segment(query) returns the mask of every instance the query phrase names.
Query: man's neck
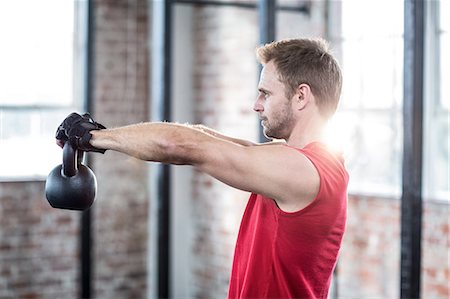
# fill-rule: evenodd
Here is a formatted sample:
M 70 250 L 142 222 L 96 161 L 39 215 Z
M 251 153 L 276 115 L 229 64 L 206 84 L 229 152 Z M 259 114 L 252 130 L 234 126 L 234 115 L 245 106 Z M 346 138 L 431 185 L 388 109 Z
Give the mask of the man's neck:
M 288 139 L 286 139 L 287 145 L 298 148 L 302 148 L 311 143 L 317 141 L 323 141 L 323 134 L 325 123 L 323 120 L 315 118 L 308 121 L 298 122 Z

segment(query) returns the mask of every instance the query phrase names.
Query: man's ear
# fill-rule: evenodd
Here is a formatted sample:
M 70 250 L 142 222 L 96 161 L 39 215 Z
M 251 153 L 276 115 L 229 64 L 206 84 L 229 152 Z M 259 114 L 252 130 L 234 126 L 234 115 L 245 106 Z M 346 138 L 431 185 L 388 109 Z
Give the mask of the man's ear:
M 300 111 L 301 110 L 305 109 L 311 101 L 312 99 L 312 95 L 310 86 L 308 84 L 302 83 L 297 88 L 294 96 L 295 106 L 296 104 L 296 109 Z

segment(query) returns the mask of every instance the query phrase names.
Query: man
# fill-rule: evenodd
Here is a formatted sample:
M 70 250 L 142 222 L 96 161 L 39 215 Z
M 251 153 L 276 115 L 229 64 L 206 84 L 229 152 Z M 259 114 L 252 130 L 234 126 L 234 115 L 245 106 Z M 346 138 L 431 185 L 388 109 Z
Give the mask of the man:
M 348 177 L 342 158 L 330 151 L 320 140 L 326 122 L 335 111 L 339 100 L 342 82 L 341 72 L 337 62 L 328 51 L 326 43 L 319 39 L 290 39 L 267 44 L 257 50 L 257 57 L 263 65 L 254 110 L 258 113 L 266 136 L 281 141 L 258 144 L 226 136 L 200 125 L 195 126 L 170 123 L 145 123 L 110 129 L 106 129 L 95 122 L 87 115 L 72 114 L 62 123 L 57 132 L 58 144 L 62 146 L 66 140 L 81 150 L 103 152 L 107 150 L 115 150 L 146 161 L 191 165 L 233 187 L 251 192 L 249 201 L 243 216 L 236 246 L 228 297 L 233 298 L 327 298 L 332 273 L 335 266 L 346 222 L 346 192 Z

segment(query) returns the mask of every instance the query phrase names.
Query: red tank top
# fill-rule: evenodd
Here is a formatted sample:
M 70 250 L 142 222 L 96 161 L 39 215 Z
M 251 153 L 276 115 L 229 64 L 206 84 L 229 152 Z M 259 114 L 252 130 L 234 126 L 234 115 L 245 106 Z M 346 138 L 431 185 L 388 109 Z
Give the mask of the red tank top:
M 316 168 L 320 177 L 320 187 L 318 193 L 312 202 L 301 210 L 290 213 L 280 210 L 274 200 L 252 193 L 243 216 L 236 245 L 228 296 L 230 298 L 327 298 L 333 270 L 335 266 L 346 223 L 348 175 L 343 164 L 343 160 L 329 152 L 324 144 L 314 142 L 301 149 L 295 149 L 309 158 Z M 303 174 L 298 173 L 299 181 Z

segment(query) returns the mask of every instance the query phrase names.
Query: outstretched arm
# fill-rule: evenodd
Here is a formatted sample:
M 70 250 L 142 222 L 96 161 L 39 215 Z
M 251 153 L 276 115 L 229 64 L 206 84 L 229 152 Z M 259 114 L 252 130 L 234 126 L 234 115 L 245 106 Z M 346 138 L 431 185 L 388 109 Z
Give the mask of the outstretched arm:
M 253 143 L 242 140 L 227 137 L 203 126 L 197 126 L 185 125 L 174 123 L 168 123 L 148 122 L 111 129 L 91 131 L 92 136 L 90 143 L 97 148 L 115 150 L 142 160 L 167 163 L 172 164 L 186 164 L 195 165 L 201 158 L 202 143 L 220 141 L 233 143 L 238 146 L 250 145 Z
M 283 141 L 279 141 L 264 143 L 257 143 L 224 135 L 214 130 L 203 125 L 185 125 L 174 123 L 143 123 L 139 124 L 112 129 L 97 131 L 91 131 L 92 137 L 90 142 L 94 147 L 104 149 L 112 149 L 130 155 L 143 160 L 169 163 L 174 164 L 191 164 L 195 161 L 191 159 L 196 155 L 192 151 L 193 147 L 203 140 L 212 140 L 228 142 L 232 143 L 236 145 L 248 147 L 252 146 L 275 145 L 285 144 Z M 174 153 L 169 151 L 177 149 Z
M 314 197 L 318 191 L 320 179 L 316 169 L 308 159 L 297 151 L 283 145 L 277 144 L 269 146 L 250 146 L 221 137 L 187 125 L 168 123 L 143 123 L 117 128 L 91 131 L 92 136 L 90 143 L 95 147 L 103 149 L 112 149 L 143 160 L 182 165 L 191 165 L 233 187 L 246 191 L 258 193 L 274 199 L 281 208 L 287 211 L 295 211 L 307 205 Z

